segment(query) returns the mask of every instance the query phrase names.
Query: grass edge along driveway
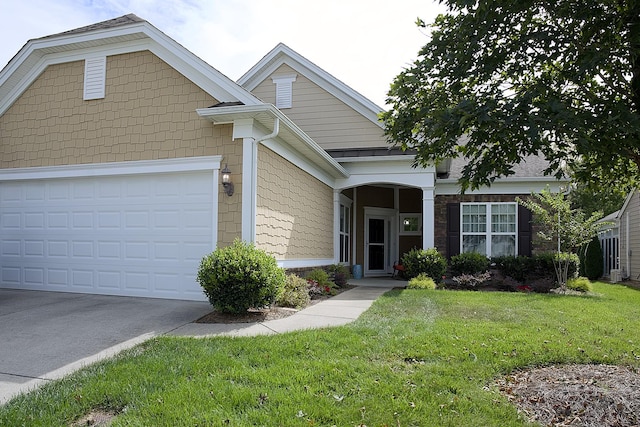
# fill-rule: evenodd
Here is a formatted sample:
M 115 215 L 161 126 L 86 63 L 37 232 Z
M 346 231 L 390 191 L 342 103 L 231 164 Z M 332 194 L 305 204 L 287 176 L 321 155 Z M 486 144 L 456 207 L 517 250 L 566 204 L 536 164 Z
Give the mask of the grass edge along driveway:
M 89 367 L 24 396 L 19 396 L 0 409 L 0 425 L 66 426 L 95 409 L 117 411 L 112 426 L 402 426 L 520 426 L 528 424 L 497 391 L 493 381 L 517 368 L 568 363 L 598 363 L 640 366 L 639 326 L 640 292 L 620 285 L 596 283 L 594 296 L 455 291 L 390 291 L 379 300 L 354 323 L 342 327 L 252 338 L 217 337 L 204 339 L 165 337 L 155 338 L 114 358 Z

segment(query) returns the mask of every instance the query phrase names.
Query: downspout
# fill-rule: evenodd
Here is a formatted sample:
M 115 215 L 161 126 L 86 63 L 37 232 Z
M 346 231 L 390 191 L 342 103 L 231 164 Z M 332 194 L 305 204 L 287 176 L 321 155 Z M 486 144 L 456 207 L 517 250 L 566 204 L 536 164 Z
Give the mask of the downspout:
M 257 144 L 266 140 L 269 139 L 273 138 L 277 136 L 279 132 L 279 125 L 280 121 L 278 117 L 275 117 L 274 126 L 273 132 L 254 141 Z

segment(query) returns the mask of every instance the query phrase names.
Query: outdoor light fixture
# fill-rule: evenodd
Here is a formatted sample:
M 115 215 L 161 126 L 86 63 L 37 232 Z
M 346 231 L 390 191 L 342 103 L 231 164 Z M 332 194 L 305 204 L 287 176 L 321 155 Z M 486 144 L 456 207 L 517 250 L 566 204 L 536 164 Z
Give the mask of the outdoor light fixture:
M 228 168 L 228 164 L 225 164 L 225 166 L 222 170 L 221 172 L 222 176 L 222 185 L 224 188 L 225 193 L 229 196 L 232 196 L 234 192 L 234 186 L 232 182 L 231 181 L 231 172 Z

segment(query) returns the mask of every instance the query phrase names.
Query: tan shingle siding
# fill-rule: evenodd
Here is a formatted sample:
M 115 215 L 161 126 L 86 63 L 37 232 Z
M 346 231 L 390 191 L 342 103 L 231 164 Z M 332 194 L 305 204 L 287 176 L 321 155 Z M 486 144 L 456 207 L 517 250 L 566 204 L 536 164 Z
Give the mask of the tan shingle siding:
M 256 245 L 280 259 L 292 260 L 297 259 L 322 259 L 333 258 L 333 193 L 332 189 L 307 173 L 264 146 L 259 146 L 258 155 L 258 182 L 256 228 Z M 277 171 L 288 171 L 281 174 Z
M 275 103 L 275 85 L 272 80 L 272 76 L 297 74 L 296 80 L 293 84 L 293 107 L 282 111 L 289 117 L 324 149 L 364 148 L 369 147 L 386 147 L 387 144 L 381 128 L 364 117 L 359 113 L 290 67 L 283 65 L 254 89 L 252 93 L 267 103 Z
M 217 101 L 153 54 L 147 51 L 107 57 L 106 98 L 87 101 L 82 100 L 84 61 L 79 61 L 49 66 L 5 114 L 0 119 L 0 168 L 27 167 L 188 157 L 218 154 L 218 148 L 229 135 L 223 138 L 220 127 L 214 127 L 197 116 L 195 109 L 215 104 Z

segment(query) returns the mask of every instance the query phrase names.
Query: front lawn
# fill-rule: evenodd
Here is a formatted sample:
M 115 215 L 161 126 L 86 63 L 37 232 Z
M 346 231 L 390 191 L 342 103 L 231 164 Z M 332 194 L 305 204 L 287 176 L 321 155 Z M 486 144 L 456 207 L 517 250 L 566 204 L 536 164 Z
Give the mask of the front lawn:
M 640 367 L 640 291 L 617 285 L 595 283 L 594 290 L 600 296 L 564 296 L 560 295 L 488 292 L 407 290 L 388 292 L 353 324 L 337 328 L 251 338 L 228 338 L 196 339 L 163 337 L 146 342 L 114 359 L 90 367 L 0 407 L 0 425 L 66 426 L 95 409 L 117 410 L 112 426 L 428 426 L 528 426 L 510 403 L 498 393 L 493 381 L 514 369 L 560 363 L 605 363 Z

